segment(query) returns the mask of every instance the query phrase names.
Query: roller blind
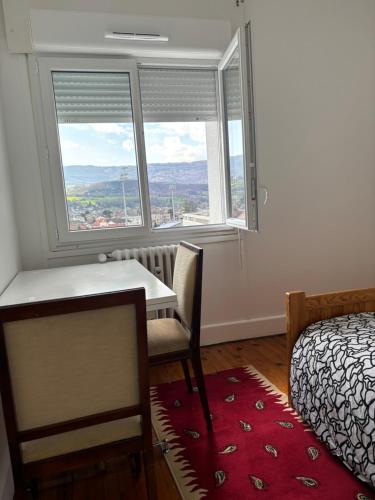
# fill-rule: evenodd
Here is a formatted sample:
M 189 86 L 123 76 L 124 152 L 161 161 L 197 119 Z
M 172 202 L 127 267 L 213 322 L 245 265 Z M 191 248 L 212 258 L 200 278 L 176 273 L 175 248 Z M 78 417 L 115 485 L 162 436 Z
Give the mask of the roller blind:
M 160 69 L 148 68 L 140 70 L 140 81 L 143 115 L 145 122 L 217 121 L 217 95 L 216 70 L 182 69 Z M 132 111 L 130 81 L 127 73 L 82 72 L 56 71 L 52 73 L 58 123 L 130 122 L 132 118 Z
M 79 72 L 54 71 L 52 75 L 57 117 L 59 123 L 76 123 L 115 122 L 119 123 L 132 121 L 132 109 L 129 73 Z
M 226 73 L 224 78 L 226 94 L 226 109 L 227 117 L 229 121 L 236 121 L 242 119 L 242 104 L 240 82 L 240 76 L 238 70 L 234 69 L 229 69 Z
M 140 82 L 143 116 L 145 122 L 213 121 L 217 119 L 217 91 L 216 78 L 217 72 L 214 70 L 180 69 L 145 68 L 140 70 Z
M 224 71 L 224 81 L 225 103 L 226 113 L 228 121 L 236 121 L 242 119 L 242 108 L 241 81 L 239 53 L 236 49 L 228 65 Z

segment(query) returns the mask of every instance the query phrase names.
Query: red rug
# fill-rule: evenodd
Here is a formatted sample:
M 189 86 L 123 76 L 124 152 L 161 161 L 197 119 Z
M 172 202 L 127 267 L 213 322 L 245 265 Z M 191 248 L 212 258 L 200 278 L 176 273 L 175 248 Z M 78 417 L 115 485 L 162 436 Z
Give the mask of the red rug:
M 160 385 L 152 389 L 153 424 L 159 439 L 167 439 L 170 450 L 166 458 L 182 497 L 189 500 L 204 498 L 220 500 L 247 499 L 297 500 L 301 499 L 338 500 L 358 500 L 375 499 L 374 494 L 351 474 L 299 420 L 286 402 L 286 397 L 273 385 L 251 366 L 206 376 L 206 384 L 213 421 L 213 433 L 207 433 L 200 405 L 199 396 L 196 392 L 189 394 L 183 381 Z

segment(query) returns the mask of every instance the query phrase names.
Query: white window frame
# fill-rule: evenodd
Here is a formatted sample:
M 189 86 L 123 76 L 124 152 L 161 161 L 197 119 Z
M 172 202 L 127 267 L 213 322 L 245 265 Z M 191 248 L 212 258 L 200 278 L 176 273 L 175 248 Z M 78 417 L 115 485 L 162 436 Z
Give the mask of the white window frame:
M 103 59 L 52 57 L 43 57 L 38 59 L 40 86 L 43 98 L 42 104 L 45 127 L 46 143 L 50 168 L 50 180 L 55 208 L 56 226 L 55 235 L 60 242 L 68 243 L 106 240 L 114 238 L 139 236 L 144 234 L 148 231 L 150 224 L 150 215 L 146 167 L 145 160 L 143 129 L 140 95 L 138 81 L 138 73 L 136 61 L 128 59 Z M 133 116 L 133 121 L 139 184 L 142 220 L 144 225 L 137 227 L 74 231 L 69 231 L 65 194 L 65 189 L 60 151 L 57 118 L 56 114 L 52 75 L 53 71 L 68 71 L 125 73 L 129 74 Z
M 220 237 L 220 235 L 234 235 L 233 226 L 226 225 L 226 212 L 224 172 L 224 168 L 222 154 L 222 135 L 221 131 L 222 115 L 222 110 L 220 100 L 219 78 L 218 63 L 210 61 L 203 62 L 199 60 L 193 64 L 184 60 L 171 62 L 172 59 L 155 61 L 143 58 L 138 59 L 138 66 L 139 70 L 146 69 L 167 69 L 198 70 L 211 71 L 215 72 L 216 91 L 217 101 L 218 151 L 219 160 L 217 166 L 221 193 L 220 200 L 220 211 L 224 222 L 213 224 L 207 224 L 199 226 L 189 226 L 166 229 L 156 228 L 151 229 L 153 235 L 158 235 L 167 236 L 168 234 L 175 233 L 175 242 L 179 239 L 178 232 L 184 232 L 188 235 L 192 234 L 193 236 L 197 234 L 207 236 L 209 233 L 216 237 Z M 189 121 L 186 116 L 181 114 L 181 121 Z M 209 159 L 207 159 L 208 167 L 209 170 Z M 155 121 L 158 120 L 156 116 Z
M 251 35 L 250 22 L 238 29 L 222 58 L 218 66 L 219 72 L 219 94 L 221 113 L 222 142 L 224 167 L 226 214 L 226 224 L 243 230 L 258 231 L 257 181 L 255 143 L 255 129 L 252 66 Z M 242 126 L 244 169 L 245 199 L 245 220 L 231 218 L 231 188 L 230 173 L 228 139 L 224 95 L 223 72 L 236 49 L 238 49 L 239 53 Z
M 172 228 L 168 229 L 152 229 L 150 207 L 140 91 L 137 63 L 151 64 L 149 60 L 138 60 L 122 57 L 78 55 L 51 55 L 37 54 L 28 56 L 28 61 L 38 146 L 41 166 L 41 175 L 46 213 L 47 231 L 51 256 L 57 252 L 62 256 L 88 253 L 123 245 L 130 246 L 170 243 L 186 238 L 199 242 L 211 242 L 236 239 L 238 229 L 247 229 L 250 224 L 239 224 L 228 218 L 221 224 Z M 52 71 L 83 71 L 128 72 L 130 77 L 133 111 L 133 122 L 136 143 L 143 226 L 137 227 L 76 231 L 69 231 L 60 153 L 57 121 L 52 81 Z M 220 82 L 220 66 L 216 61 L 170 60 L 152 60 L 152 65 L 172 67 L 218 69 L 218 96 L 219 122 L 223 128 L 222 88 Z M 241 28 L 232 41 L 221 63 L 237 43 L 241 43 L 241 58 L 251 57 L 250 49 L 246 44 L 245 34 Z M 250 134 L 253 142 L 253 119 L 250 124 L 243 120 L 244 134 L 247 151 L 251 151 Z M 227 211 L 228 201 L 228 189 L 224 185 L 223 202 Z M 221 164 L 218 168 L 225 184 L 226 173 L 227 169 Z M 220 132 L 221 149 L 225 150 L 224 135 Z M 257 230 L 257 215 L 255 211 L 256 224 L 251 228 Z M 252 99 L 252 95 L 247 93 L 245 99 Z M 225 163 L 225 156 L 221 155 L 221 163 Z M 249 59 L 250 72 L 251 77 L 251 59 Z M 253 117 L 253 109 L 251 100 L 251 112 Z M 255 156 L 255 148 L 251 149 Z M 247 194 L 248 199 L 251 189 Z

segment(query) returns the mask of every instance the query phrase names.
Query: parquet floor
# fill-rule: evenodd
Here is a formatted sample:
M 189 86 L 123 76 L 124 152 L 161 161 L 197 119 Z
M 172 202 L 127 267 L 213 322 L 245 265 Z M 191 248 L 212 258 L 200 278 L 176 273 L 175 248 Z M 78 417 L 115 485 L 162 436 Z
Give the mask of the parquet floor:
M 126 458 L 106 464 L 106 467 L 83 471 L 72 476 L 68 475 L 41 485 L 40 500 L 141 500 L 146 499 L 143 477 L 136 482 L 132 480 Z M 223 344 L 202 348 L 202 359 L 205 373 L 209 373 L 252 364 L 256 368 L 282 391 L 286 392 L 287 387 L 286 345 L 285 336 L 283 335 Z M 155 450 L 157 483 L 159 500 L 179 500 L 180 496 L 160 451 Z M 160 367 L 153 368 L 151 374 L 151 383 L 154 384 L 171 381 L 183 378 L 182 370 L 179 364 L 171 364 Z

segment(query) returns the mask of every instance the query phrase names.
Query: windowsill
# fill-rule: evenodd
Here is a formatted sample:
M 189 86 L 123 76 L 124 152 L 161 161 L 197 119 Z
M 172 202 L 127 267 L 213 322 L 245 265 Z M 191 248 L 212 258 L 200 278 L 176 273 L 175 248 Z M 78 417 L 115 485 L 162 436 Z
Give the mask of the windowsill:
M 222 225 L 195 227 L 187 227 L 176 229 L 154 230 L 150 233 L 141 235 L 118 238 L 114 238 L 98 241 L 81 241 L 65 243 L 59 242 L 50 245 L 51 247 L 47 255 L 48 260 L 58 259 L 64 257 L 69 257 L 89 255 L 95 255 L 99 253 L 112 251 L 117 249 L 143 247 L 172 244 L 177 243 L 182 240 L 189 240 L 199 244 L 207 244 L 233 240 L 237 239 L 237 229 L 222 224 Z

